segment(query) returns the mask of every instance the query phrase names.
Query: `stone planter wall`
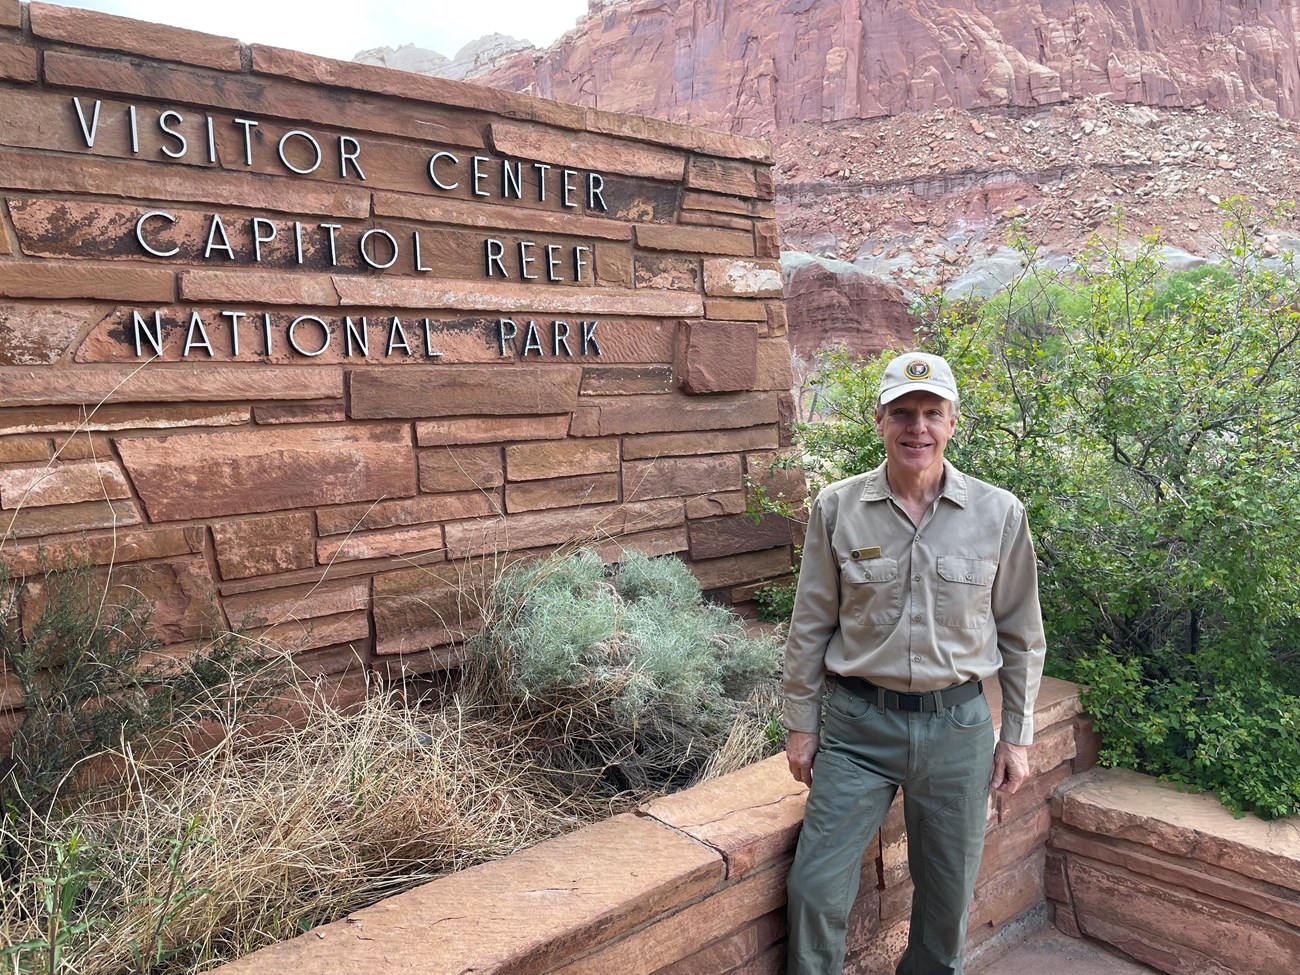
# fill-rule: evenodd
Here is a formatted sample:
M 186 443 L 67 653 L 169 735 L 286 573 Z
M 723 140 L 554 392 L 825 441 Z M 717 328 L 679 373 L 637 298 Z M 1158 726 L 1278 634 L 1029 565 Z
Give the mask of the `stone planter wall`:
M 746 519 L 746 478 L 763 480 L 774 456 L 789 443 L 791 369 L 781 288 L 769 148 L 766 143 L 46 4 L 0 0 L 0 556 L 19 576 L 76 554 L 155 604 L 154 630 L 178 654 L 213 627 L 240 626 L 294 650 L 304 668 L 356 693 L 364 671 L 428 670 L 456 663 L 455 647 L 476 621 L 460 590 L 482 584 L 502 553 L 540 553 L 574 540 L 594 541 L 611 560 L 625 549 L 682 556 L 718 599 L 746 599 L 757 581 L 787 574 L 793 555 L 788 524 Z M 0 738 L 14 720 L 14 684 L 0 671 Z M 801 481 L 786 479 L 768 487 L 800 494 Z
M 1062 791 L 1054 806 L 1054 824 L 1048 850 L 1047 892 L 1053 904 L 1056 927 L 1064 931 L 1103 941 L 1144 963 L 1172 975 L 1281 975 L 1295 971 L 1300 959 L 1300 819 L 1266 822 L 1250 816 L 1236 819 L 1212 795 L 1180 793 L 1173 786 L 1124 770 L 1098 770 Z
M 288 971 L 320 975 L 419 971 L 424 975 L 459 975 L 464 972 L 522 975 L 779 975 L 784 966 L 785 879 L 801 822 L 806 790 L 791 778 L 782 755 L 507 858 L 462 871 L 220 968 L 221 975 L 267 975 Z M 1035 718 L 1041 731 L 1031 752 L 1033 777 L 1018 795 L 990 802 L 987 848 L 972 912 L 968 956 L 992 955 L 1008 947 L 1027 927 L 1045 923 L 1043 881 L 1052 791 L 1091 763 L 1097 747 L 1090 720 L 1081 714 L 1077 686 L 1046 678 Z M 847 973 L 891 972 L 904 947 L 910 900 L 900 800 L 863 858 L 863 888 L 853 914 Z

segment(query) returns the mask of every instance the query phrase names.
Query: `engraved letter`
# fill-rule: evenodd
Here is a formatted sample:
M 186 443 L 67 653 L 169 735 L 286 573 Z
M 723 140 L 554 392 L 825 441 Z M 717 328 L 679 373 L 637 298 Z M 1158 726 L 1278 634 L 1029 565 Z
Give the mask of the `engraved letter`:
M 347 178 L 348 174 L 347 170 L 349 162 L 360 179 L 364 181 L 366 177 L 359 164 L 358 159 L 361 147 L 359 142 L 353 136 L 339 136 L 340 170 L 340 178 Z
M 335 231 L 342 229 L 342 225 L 328 224 L 321 223 L 320 228 L 329 230 L 329 236 L 330 258 L 331 266 L 338 266 L 336 247 Z
M 602 356 L 603 352 L 600 348 L 596 339 L 595 332 L 598 325 L 598 321 L 582 321 L 582 355 L 587 355 L 589 347 L 593 349 L 596 356 Z
M 436 172 L 436 165 L 441 158 L 448 158 L 453 165 L 458 164 L 459 160 L 457 156 L 447 151 L 440 151 L 432 156 L 428 165 L 428 172 L 431 182 L 438 188 L 444 190 L 455 190 L 459 185 L 458 181 L 448 184 L 443 183 L 439 178 Z
M 557 320 L 552 322 L 553 338 L 553 355 L 560 356 L 562 348 L 565 356 L 572 356 L 572 352 L 568 342 L 568 337 L 570 333 L 570 325 L 565 321 Z
M 422 265 L 421 240 L 419 231 L 412 232 L 413 242 L 413 259 L 416 272 L 430 272 L 432 268 Z
M 181 158 L 186 155 L 188 147 L 187 139 L 179 132 L 168 127 L 167 121 L 172 120 L 178 123 L 183 122 L 183 117 L 177 112 L 173 110 L 163 111 L 159 118 L 158 123 L 161 130 L 176 140 L 179 145 L 179 150 L 173 150 L 164 145 L 159 148 L 162 153 L 172 158 Z
M 509 275 L 502 260 L 504 253 L 504 244 L 497 239 L 489 238 L 485 240 L 486 260 L 486 274 L 489 278 L 494 276 L 494 265 L 499 268 L 501 276 L 508 279 Z
M 603 194 L 604 180 L 603 176 L 593 172 L 588 174 L 588 209 L 595 209 L 598 201 L 601 211 L 608 211 L 608 207 L 603 198 Z
M 157 250 L 148 243 L 143 234 L 143 224 L 152 217 L 160 217 L 165 219 L 170 223 L 174 225 L 176 221 L 176 217 L 163 211 L 151 211 L 142 215 L 136 222 L 135 231 L 137 240 L 145 251 L 154 256 L 165 258 L 175 256 L 179 253 L 179 246 L 174 246 L 168 251 Z
M 400 346 L 408 356 L 412 354 L 403 325 L 398 317 L 394 316 L 391 323 L 389 338 L 385 355 L 391 356 L 395 348 Z
M 518 162 L 513 164 L 507 160 L 502 160 L 502 199 L 508 199 L 513 198 L 522 199 L 522 163 Z
M 588 266 L 588 263 L 582 259 L 582 252 L 590 253 L 591 247 L 584 245 L 577 245 L 573 247 L 574 271 L 574 280 L 579 283 L 582 279 L 582 272 L 583 268 Z
M 90 123 L 88 125 L 80 99 L 74 96 L 72 100 L 79 120 L 82 133 L 87 148 L 93 148 L 96 135 L 101 105 L 100 99 L 95 101 Z
M 222 221 L 218 213 L 212 213 L 207 241 L 203 255 L 205 260 L 209 258 L 213 250 L 222 250 L 226 251 L 228 259 L 235 260 L 235 254 L 229 240 Z M 219 234 L 221 243 L 215 242 Z
M 238 357 L 240 353 L 238 327 L 239 319 L 245 316 L 245 312 L 240 311 L 222 310 L 221 315 L 230 319 L 230 327 L 232 342 L 232 348 L 233 356 Z
M 205 349 L 210 358 L 214 353 L 198 311 L 192 311 L 186 340 L 182 356 L 188 357 L 192 348 L 196 346 Z M 196 332 L 198 337 L 196 340 Z
M 392 266 L 397 261 L 399 250 L 397 242 L 389 232 L 379 228 L 372 228 L 363 233 L 358 244 L 360 256 L 370 266 L 377 269 L 386 269 Z M 387 240 L 391 249 L 391 255 L 386 263 L 380 263 L 375 260 L 367 253 L 366 244 L 373 235 L 377 235 Z
M 261 245 L 273 241 L 276 236 L 276 231 L 273 223 L 269 220 L 258 217 L 251 220 L 254 240 L 254 261 L 260 264 L 262 260 Z M 270 234 L 264 236 L 261 232 L 264 227 Z
M 245 165 L 252 167 L 252 141 L 251 132 L 252 128 L 258 126 L 258 122 L 253 120 L 238 118 L 232 119 L 232 124 L 244 127 Z
M 310 315 L 304 315 L 295 319 L 289 326 L 288 335 L 290 343 L 294 350 L 305 356 L 312 357 L 320 355 L 329 347 L 331 335 L 329 328 L 320 318 Z M 319 326 L 323 334 L 323 342 L 317 350 L 310 352 L 299 345 L 295 334 L 297 326 L 304 321 L 310 321 Z
M 472 170 L 473 186 L 472 191 L 475 196 L 486 197 L 490 195 L 488 192 L 480 189 L 480 182 L 487 178 L 487 173 L 481 170 L 480 164 L 491 162 L 488 158 L 475 155 L 472 161 Z
M 498 332 L 500 351 L 502 358 L 513 352 L 513 341 L 518 333 L 517 323 L 510 319 L 499 319 L 498 324 Z M 506 352 L 509 345 L 510 352 Z
M 310 133 L 300 130 L 291 130 L 282 136 L 277 146 L 277 152 L 280 160 L 284 166 L 299 175 L 305 175 L 313 173 L 320 166 L 323 157 L 321 147 Z M 295 137 L 304 138 L 309 144 L 314 152 L 315 160 L 308 168 L 298 168 L 289 161 L 285 154 L 285 146 L 289 139 Z
M 580 204 L 573 201 L 572 196 L 577 191 L 577 187 L 573 181 L 579 174 L 575 170 L 563 169 L 562 174 L 563 178 L 562 182 L 563 190 L 563 206 L 567 208 L 577 208 Z
M 520 241 L 518 246 L 521 270 L 521 277 L 526 280 L 536 280 L 539 275 L 528 273 L 529 265 L 535 262 L 536 258 L 530 256 L 530 250 L 537 246 L 534 242 Z
M 538 198 L 539 202 L 545 202 L 546 197 L 545 190 L 545 176 L 547 171 L 551 168 L 549 165 L 541 163 L 534 163 L 533 168 L 538 172 Z
M 561 245 L 546 244 L 547 280 L 553 282 L 562 280 L 561 276 L 556 272 L 561 260 L 557 255 L 561 249 Z
M 544 352 L 540 339 L 539 331 L 534 320 L 529 320 L 525 336 L 525 345 L 520 356 L 525 358 L 531 351 L 535 351 L 536 355 L 543 356 Z
M 354 354 L 354 343 L 360 350 L 362 357 L 368 357 L 368 319 L 364 316 L 360 316 L 360 327 L 358 328 L 351 316 L 345 316 L 345 355 L 351 358 Z
M 159 310 L 153 313 L 153 327 L 151 332 L 148 324 L 137 311 L 133 311 L 134 334 L 136 354 L 140 358 L 143 354 L 141 340 L 142 332 L 152 347 L 156 356 L 162 356 L 162 344 L 161 319 Z

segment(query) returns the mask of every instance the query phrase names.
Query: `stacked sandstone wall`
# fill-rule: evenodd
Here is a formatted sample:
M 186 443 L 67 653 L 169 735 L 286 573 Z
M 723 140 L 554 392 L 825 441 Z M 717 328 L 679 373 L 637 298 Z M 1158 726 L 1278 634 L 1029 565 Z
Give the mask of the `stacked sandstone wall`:
M 707 591 L 742 599 L 756 581 L 786 573 L 793 553 L 787 524 L 745 518 L 746 485 L 789 441 L 790 375 L 768 148 L 757 142 L 41 3 L 0 2 L 0 556 L 19 576 L 76 554 L 155 603 L 155 631 L 180 653 L 212 627 L 241 626 L 296 650 L 303 664 L 356 690 L 362 670 L 446 666 L 474 619 L 461 594 L 493 572 L 501 552 L 538 553 L 573 540 L 595 540 L 611 560 L 625 547 L 688 559 Z M 0 715 L 13 719 L 13 685 L 0 679 Z

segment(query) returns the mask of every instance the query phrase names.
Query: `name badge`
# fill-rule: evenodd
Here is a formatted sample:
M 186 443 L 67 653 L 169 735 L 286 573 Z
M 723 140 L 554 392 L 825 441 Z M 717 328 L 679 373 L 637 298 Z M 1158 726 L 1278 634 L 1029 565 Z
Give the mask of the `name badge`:
M 867 560 L 881 558 L 881 550 L 880 546 L 856 547 L 850 551 L 850 555 L 853 560 Z

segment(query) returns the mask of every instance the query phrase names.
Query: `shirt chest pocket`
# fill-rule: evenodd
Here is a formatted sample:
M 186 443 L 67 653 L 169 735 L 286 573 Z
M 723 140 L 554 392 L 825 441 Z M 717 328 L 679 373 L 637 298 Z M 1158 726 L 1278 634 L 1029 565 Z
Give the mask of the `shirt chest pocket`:
M 863 625 L 890 625 L 898 622 L 902 614 L 902 588 L 899 580 L 898 565 L 894 558 L 851 560 L 841 567 L 843 614 Z
M 991 603 L 991 590 L 999 564 L 994 561 L 954 556 L 939 556 L 937 562 L 938 583 L 936 592 L 935 619 L 939 625 L 968 629 L 983 627 L 988 620 Z

